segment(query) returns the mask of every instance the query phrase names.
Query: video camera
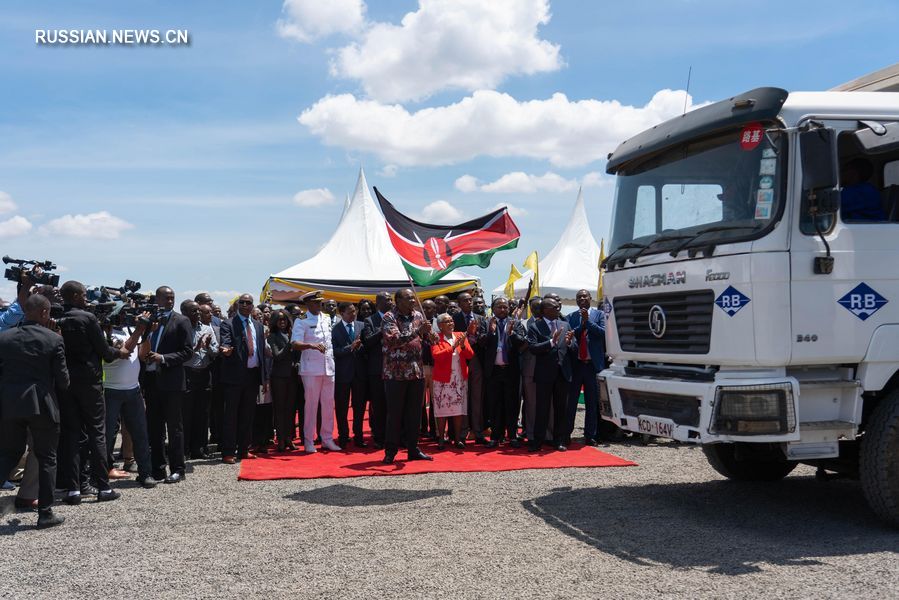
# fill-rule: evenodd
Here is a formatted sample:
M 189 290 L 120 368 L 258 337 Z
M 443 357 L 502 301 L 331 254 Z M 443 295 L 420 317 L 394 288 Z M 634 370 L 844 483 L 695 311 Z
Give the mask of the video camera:
M 16 282 L 17 284 L 22 282 L 22 277 L 26 272 L 35 284 L 58 286 L 59 282 L 59 275 L 48 273 L 58 267 L 51 261 L 40 261 L 12 258 L 8 256 L 4 256 L 2 260 L 4 264 L 12 264 L 16 265 L 6 269 L 4 275 L 7 280 Z M 42 271 L 40 275 L 34 274 L 34 270 L 39 268 Z

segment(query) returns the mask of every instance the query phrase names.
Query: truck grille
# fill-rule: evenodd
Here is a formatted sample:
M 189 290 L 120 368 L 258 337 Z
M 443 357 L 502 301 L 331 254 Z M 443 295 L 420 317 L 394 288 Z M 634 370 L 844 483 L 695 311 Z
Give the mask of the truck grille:
M 633 416 L 643 415 L 670 419 L 679 425 L 698 426 L 700 418 L 700 399 L 692 396 L 670 395 L 643 391 L 620 389 L 619 393 L 621 398 L 623 411 L 626 415 Z
M 707 354 L 710 348 L 711 328 L 714 304 L 714 294 L 712 290 L 693 291 L 620 297 L 614 299 L 614 309 L 620 343 L 623 351 L 655 353 L 684 354 Z M 650 329 L 649 318 L 650 311 L 657 304 L 665 313 L 665 334 L 657 338 Z

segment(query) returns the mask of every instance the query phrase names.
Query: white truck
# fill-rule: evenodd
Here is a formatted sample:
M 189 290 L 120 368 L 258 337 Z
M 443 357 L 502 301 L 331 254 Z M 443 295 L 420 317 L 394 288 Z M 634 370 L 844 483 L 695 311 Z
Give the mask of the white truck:
M 609 157 L 606 170 L 617 178 L 610 247 L 604 278 L 607 342 L 611 365 L 599 375 L 601 415 L 624 430 L 701 444 L 711 466 L 729 479 L 771 481 L 786 477 L 799 462 L 858 478 L 875 514 L 899 526 L 899 92 L 790 92 L 775 88 L 760 88 L 683 114 L 623 142 Z

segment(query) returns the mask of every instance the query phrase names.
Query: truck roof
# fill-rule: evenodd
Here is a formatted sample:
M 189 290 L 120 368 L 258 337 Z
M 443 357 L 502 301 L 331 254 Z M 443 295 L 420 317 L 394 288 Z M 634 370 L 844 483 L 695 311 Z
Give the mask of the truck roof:
M 609 155 L 606 170 L 612 175 L 632 161 L 664 150 L 690 140 L 734 128 L 746 123 L 771 121 L 780 117 L 789 128 L 795 126 L 808 117 L 824 118 L 828 116 L 847 115 L 870 118 L 899 118 L 899 93 L 887 92 L 855 92 L 835 91 L 813 92 L 788 92 L 780 88 L 765 87 L 754 89 L 730 98 L 701 107 L 659 124 L 624 141 Z

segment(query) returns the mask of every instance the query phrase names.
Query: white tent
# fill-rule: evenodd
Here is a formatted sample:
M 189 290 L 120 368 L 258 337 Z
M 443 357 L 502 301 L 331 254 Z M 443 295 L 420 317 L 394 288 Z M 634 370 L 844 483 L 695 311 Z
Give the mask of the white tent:
M 344 206 L 342 215 L 332 236 L 313 257 L 271 276 L 266 285 L 273 302 L 295 301 L 307 291 L 324 290 L 325 297 L 341 301 L 357 301 L 365 296 L 370 299 L 381 290 L 391 291 L 409 286 L 406 272 L 389 239 L 384 218 L 378 209 L 370 193 L 364 173 L 361 168 L 353 196 Z M 469 289 L 479 284 L 479 279 L 457 270 L 433 286 L 415 288 L 422 298 Z
M 547 255 L 539 260 L 539 285 L 541 295 L 557 293 L 566 304 L 573 303 L 576 293 L 581 289 L 586 289 L 595 295 L 599 273 L 598 265 L 600 249 L 590 229 L 585 208 L 582 190 L 579 190 L 577 199 L 568 222 L 557 243 Z M 523 277 L 515 282 L 515 298 L 524 298 L 533 272 L 529 270 L 523 273 Z M 505 283 L 492 291 L 494 296 L 504 295 Z

